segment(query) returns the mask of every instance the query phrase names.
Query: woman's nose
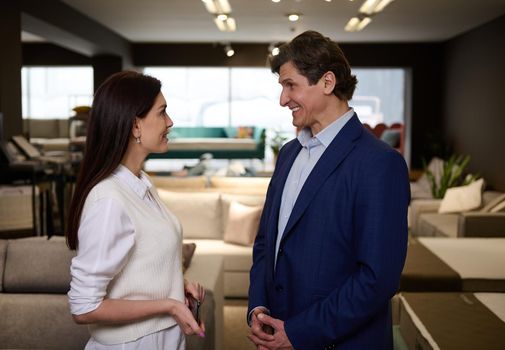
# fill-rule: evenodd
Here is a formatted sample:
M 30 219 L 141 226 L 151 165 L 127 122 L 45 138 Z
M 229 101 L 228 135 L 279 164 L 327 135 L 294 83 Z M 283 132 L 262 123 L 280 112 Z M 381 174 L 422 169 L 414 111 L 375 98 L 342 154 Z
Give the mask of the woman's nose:
M 166 120 L 166 124 L 167 128 L 168 128 L 172 127 L 174 123 L 173 122 L 171 118 L 169 118 L 171 117 L 167 115 Z

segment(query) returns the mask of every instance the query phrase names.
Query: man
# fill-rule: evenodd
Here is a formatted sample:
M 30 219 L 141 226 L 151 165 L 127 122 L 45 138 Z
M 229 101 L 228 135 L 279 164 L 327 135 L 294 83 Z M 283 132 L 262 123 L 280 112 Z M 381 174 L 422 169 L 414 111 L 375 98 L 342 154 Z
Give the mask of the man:
M 396 293 L 406 254 L 407 238 L 407 208 L 410 198 L 407 167 L 401 155 L 366 131 L 348 103 L 352 96 L 357 82 L 343 53 L 336 43 L 314 31 L 307 31 L 280 48 L 280 53 L 271 60 L 272 71 L 278 74 L 282 89 L 280 104 L 292 110 L 293 125 L 301 132 L 281 149 L 269 188 L 253 252 L 253 264 L 250 275 L 249 304 L 248 318 L 251 326 L 250 340 L 260 349 L 393 349 L 390 298 Z

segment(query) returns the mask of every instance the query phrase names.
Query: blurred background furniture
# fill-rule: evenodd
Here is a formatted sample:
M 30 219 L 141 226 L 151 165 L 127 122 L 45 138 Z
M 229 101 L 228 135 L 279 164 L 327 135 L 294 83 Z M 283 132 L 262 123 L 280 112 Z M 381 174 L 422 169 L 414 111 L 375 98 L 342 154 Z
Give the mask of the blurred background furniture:
M 86 326 L 74 323 L 68 308 L 67 293 L 69 289 L 70 277 L 70 263 L 75 253 L 67 248 L 64 237 L 32 237 L 9 240 L 0 240 L 0 330 L 0 349 L 83 349 L 90 336 Z M 185 278 L 201 282 L 206 287 L 206 298 L 201 309 L 201 314 L 206 326 L 206 338 L 189 337 L 187 344 L 187 350 L 222 350 L 223 310 L 223 261 L 222 257 L 199 255 L 194 257 L 185 273 Z
M 198 158 L 204 153 L 211 153 L 214 159 L 246 159 L 251 158 L 264 159 L 265 147 L 265 129 L 252 126 L 250 127 L 175 127 L 171 129 L 169 136 L 169 151 L 165 153 L 155 154 L 150 154 L 149 159 L 165 159 L 174 158 L 183 159 Z
M 183 178 L 160 176 L 151 177 L 163 202 L 179 219 L 183 228 L 184 243 L 196 243 L 195 255 L 203 255 L 220 256 L 224 258 L 224 293 L 225 297 L 247 298 L 249 285 L 249 272 L 252 265 L 252 244 L 256 233 L 254 228 L 247 225 L 245 217 L 242 225 L 231 232 L 229 226 L 236 218 L 234 208 L 241 205 L 246 209 L 262 209 L 270 178 L 202 176 Z M 243 236 L 248 237 L 249 241 L 243 240 Z M 244 241 L 238 245 L 237 241 Z
M 389 126 L 383 123 L 378 123 L 373 129 L 368 123 L 364 123 L 365 128 L 367 129 L 374 135 L 395 149 L 402 154 L 404 154 L 405 142 L 405 138 L 404 125 L 401 123 L 394 123 Z
M 505 237 L 505 193 L 497 191 L 484 191 L 482 195 L 482 203 L 480 207 L 474 210 L 460 213 L 437 213 L 442 199 L 415 199 L 411 201 L 409 215 L 409 220 L 411 227 L 411 232 L 413 236 L 467 237 Z

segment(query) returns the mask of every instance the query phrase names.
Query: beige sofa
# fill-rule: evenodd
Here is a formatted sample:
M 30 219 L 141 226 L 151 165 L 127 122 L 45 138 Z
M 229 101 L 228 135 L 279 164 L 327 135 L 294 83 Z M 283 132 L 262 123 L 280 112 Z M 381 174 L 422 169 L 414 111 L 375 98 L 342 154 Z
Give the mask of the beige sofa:
M 74 253 L 67 248 L 62 237 L 54 237 L 48 240 L 42 236 L 12 240 L 0 240 L 0 349 L 82 349 L 89 338 L 88 327 L 74 323 L 69 312 L 66 295 L 70 283 L 69 265 Z M 202 308 L 202 316 L 206 325 L 206 338 L 189 337 L 187 350 L 222 350 L 223 324 L 223 259 L 218 256 L 209 256 L 199 255 L 194 257 L 184 277 L 190 280 L 197 280 L 206 287 L 207 296 Z
M 476 210 L 460 213 L 445 213 L 439 214 L 438 211 L 442 200 L 438 199 L 413 199 L 410 205 L 409 219 L 411 230 L 413 236 L 430 236 L 453 237 L 505 237 L 505 207 L 500 210 L 495 210 L 500 203 L 505 200 L 505 193 L 496 191 L 485 191 L 482 196 L 482 205 Z
M 196 255 L 215 255 L 224 257 L 224 297 L 235 297 L 244 298 L 248 297 L 249 279 L 249 272 L 252 265 L 252 245 L 241 245 L 225 242 L 223 238 L 228 223 L 230 206 L 233 201 L 249 206 L 263 206 L 270 178 L 230 177 L 203 176 L 184 178 L 153 176 L 152 179 L 157 188 L 161 198 L 165 204 L 179 219 L 183 227 L 183 234 L 185 242 L 196 242 Z
M 30 142 L 40 148 L 45 152 L 52 151 L 68 151 L 70 142 L 69 129 L 69 119 L 23 119 L 23 132 L 29 136 Z

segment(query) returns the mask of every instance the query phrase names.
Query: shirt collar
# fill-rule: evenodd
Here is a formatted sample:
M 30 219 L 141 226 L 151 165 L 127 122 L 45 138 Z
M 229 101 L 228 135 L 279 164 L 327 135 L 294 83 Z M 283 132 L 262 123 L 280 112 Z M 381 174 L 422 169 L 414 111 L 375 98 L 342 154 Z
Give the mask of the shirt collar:
M 147 196 L 147 192 L 151 189 L 152 185 L 146 174 L 142 170 L 140 173 L 140 178 L 136 176 L 124 165 L 120 164 L 116 169 L 113 174 L 113 175 L 117 177 L 130 188 L 142 199 L 143 199 Z
M 354 114 L 353 108 L 350 108 L 349 110 L 326 127 L 314 136 L 326 149 L 329 145 L 340 131 L 351 118 Z M 298 140 L 303 147 L 308 147 L 310 141 L 313 137 L 309 128 L 303 128 L 299 133 L 297 137 Z

